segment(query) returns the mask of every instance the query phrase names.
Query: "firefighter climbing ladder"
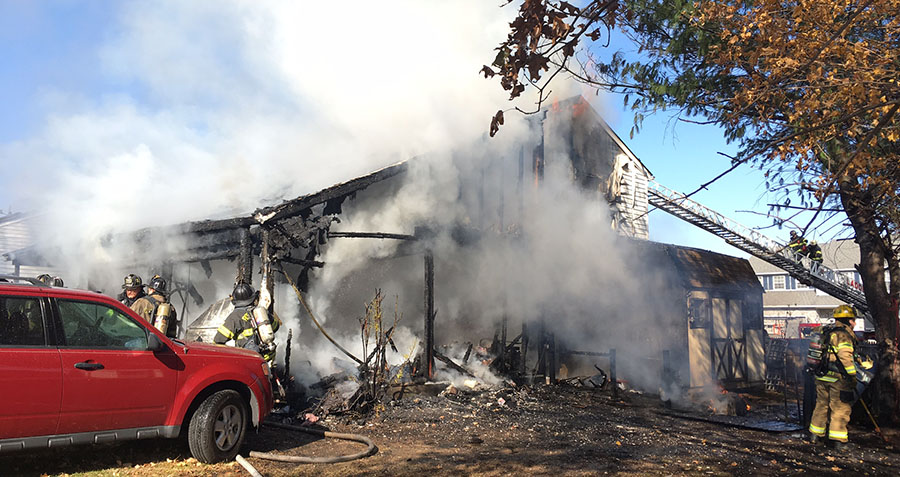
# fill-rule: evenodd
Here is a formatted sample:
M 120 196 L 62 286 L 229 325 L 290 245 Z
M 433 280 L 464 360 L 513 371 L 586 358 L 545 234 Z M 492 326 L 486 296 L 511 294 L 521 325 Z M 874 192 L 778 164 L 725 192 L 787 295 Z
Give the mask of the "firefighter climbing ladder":
M 648 185 L 648 203 L 660 209 L 722 238 L 729 244 L 784 270 L 801 283 L 818 289 L 838 299 L 856 306 L 862 312 L 868 311 L 864 295 L 857 285 L 846 276 L 815 262 L 808 267 L 803 264 L 800 257 L 796 255 L 784 244 L 779 243 L 704 206 L 680 193 L 667 188 L 651 180 Z

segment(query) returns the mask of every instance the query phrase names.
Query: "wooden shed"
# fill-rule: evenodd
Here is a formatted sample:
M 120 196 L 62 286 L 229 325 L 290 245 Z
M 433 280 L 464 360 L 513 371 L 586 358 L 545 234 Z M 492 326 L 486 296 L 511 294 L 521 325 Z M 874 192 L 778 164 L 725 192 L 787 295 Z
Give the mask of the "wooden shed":
M 661 297 L 658 306 L 662 307 L 660 325 L 668 328 L 660 334 L 657 351 L 667 350 L 668 362 L 660 359 L 660 376 L 670 375 L 681 388 L 709 387 L 717 384 L 728 389 L 744 388 L 760 384 L 765 380 L 765 365 L 762 302 L 763 289 L 746 259 L 704 250 L 654 242 L 630 241 L 633 246 L 651 264 L 649 272 L 656 275 L 657 280 L 649 284 L 647 292 Z

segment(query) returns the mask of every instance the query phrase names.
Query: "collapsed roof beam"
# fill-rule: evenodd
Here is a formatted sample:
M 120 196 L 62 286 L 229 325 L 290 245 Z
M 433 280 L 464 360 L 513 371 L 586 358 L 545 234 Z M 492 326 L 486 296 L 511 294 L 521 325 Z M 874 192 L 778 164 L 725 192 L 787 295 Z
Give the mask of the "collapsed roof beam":
M 413 235 L 392 233 L 370 232 L 328 232 L 328 238 L 371 238 L 386 239 L 409 240 L 417 240 L 417 237 Z
M 295 216 L 313 206 L 357 191 L 406 171 L 408 167 L 407 162 L 402 162 L 384 168 L 367 175 L 322 190 L 314 194 L 299 197 L 276 206 L 261 208 L 254 212 L 253 217 L 260 224 L 271 221 L 275 221 Z

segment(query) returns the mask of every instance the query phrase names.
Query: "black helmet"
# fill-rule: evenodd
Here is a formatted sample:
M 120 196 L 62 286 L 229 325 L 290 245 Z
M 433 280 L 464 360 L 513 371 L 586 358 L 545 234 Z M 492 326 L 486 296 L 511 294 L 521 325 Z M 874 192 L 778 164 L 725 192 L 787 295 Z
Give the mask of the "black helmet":
M 45 285 L 49 285 L 47 286 L 53 285 L 53 279 L 50 275 L 45 273 L 40 275 L 36 277 L 39 281 Z
M 57 287 L 64 287 L 64 281 L 60 278 L 62 277 L 54 276 L 52 279 L 52 286 Z
M 795 230 L 791 230 L 790 232 L 790 236 L 792 237 L 796 237 L 798 234 Z
M 140 276 L 133 274 L 129 274 L 124 278 L 124 282 L 122 286 L 123 289 L 139 289 L 143 288 L 142 280 Z
M 232 302 L 235 307 L 243 307 L 251 305 L 256 297 L 256 293 L 250 284 L 239 282 L 234 288 L 231 297 Z
M 157 274 L 152 277 L 147 287 L 155 290 L 160 293 L 165 294 L 167 291 L 167 284 L 166 280 Z

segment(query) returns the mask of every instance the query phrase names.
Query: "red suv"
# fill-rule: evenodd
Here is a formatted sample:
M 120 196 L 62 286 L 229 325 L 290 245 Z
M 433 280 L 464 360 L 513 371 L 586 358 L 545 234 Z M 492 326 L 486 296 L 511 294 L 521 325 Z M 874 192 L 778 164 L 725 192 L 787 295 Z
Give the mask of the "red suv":
M 232 347 L 169 340 L 118 301 L 98 293 L 46 286 L 37 280 L 0 275 L 0 453 L 29 449 L 186 435 L 192 455 L 206 464 L 231 459 L 237 454 L 250 426 L 258 426 L 274 406 L 268 366 L 258 353 Z

